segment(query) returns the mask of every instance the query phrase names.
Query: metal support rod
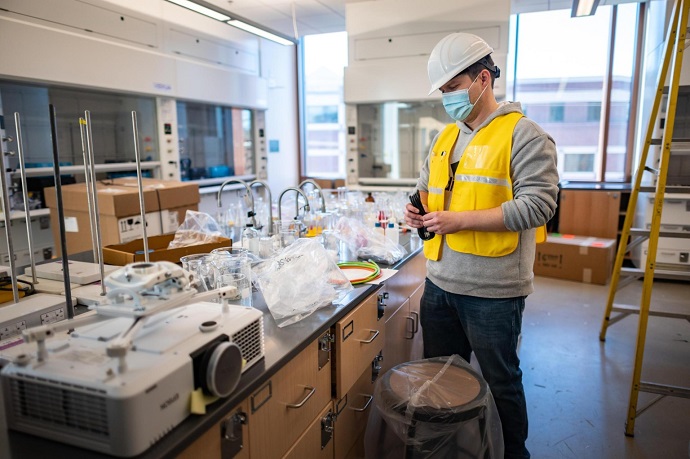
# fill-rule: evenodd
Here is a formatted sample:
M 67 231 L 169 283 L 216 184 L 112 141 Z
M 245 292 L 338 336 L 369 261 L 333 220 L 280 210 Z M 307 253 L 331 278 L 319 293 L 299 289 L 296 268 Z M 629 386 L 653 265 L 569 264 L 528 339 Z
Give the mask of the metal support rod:
M 19 299 L 15 268 L 16 270 L 14 254 L 12 237 L 10 228 L 11 224 L 11 210 L 8 191 L 6 170 L 5 161 L 5 152 L 3 146 L 6 139 L 0 137 L 0 183 L 2 195 L 2 202 L 3 208 L 6 240 L 7 240 L 8 255 L 11 274 L 13 297 L 14 303 L 18 303 Z
M 94 263 L 100 263 L 97 241 L 96 240 L 94 213 L 92 196 L 94 192 L 95 185 L 91 179 L 89 155 L 87 154 L 86 139 L 86 120 L 80 117 L 79 122 L 83 159 L 84 165 L 85 181 L 90 228 L 92 243 L 92 252 Z
M 54 105 L 49 105 L 53 160 L 54 170 L 54 177 L 59 228 L 61 249 L 62 266 L 63 270 L 67 312 L 68 319 L 74 318 L 74 307 L 72 302 L 70 278 L 69 273 L 69 264 L 65 232 L 64 209 L 62 196 L 59 157 L 57 133 L 57 127 L 56 114 Z
M 85 110 L 87 149 L 89 157 L 89 162 L 91 171 L 91 182 L 93 186 L 93 195 L 92 195 L 94 214 L 95 230 L 98 254 L 101 285 L 101 296 L 106 296 L 106 289 L 104 279 L 104 267 L 102 247 L 102 243 L 98 199 L 98 195 L 96 187 L 95 159 L 93 144 L 93 137 L 90 110 Z
M 20 114 L 16 111 L 14 114 L 17 145 L 19 166 L 20 166 L 22 193 L 25 213 L 30 263 L 32 275 L 32 280 L 33 284 L 38 284 L 39 282 L 36 275 L 36 271 L 32 229 L 29 206 L 29 201 L 26 177 L 25 164 L 21 126 Z
M 147 233 L 147 228 L 145 204 L 143 188 L 140 153 L 139 148 L 139 140 L 137 118 L 136 110 L 131 112 L 132 118 L 133 136 L 135 157 L 137 168 L 137 179 L 139 195 L 140 209 L 142 221 L 143 241 L 144 254 L 145 262 L 149 263 L 149 251 Z

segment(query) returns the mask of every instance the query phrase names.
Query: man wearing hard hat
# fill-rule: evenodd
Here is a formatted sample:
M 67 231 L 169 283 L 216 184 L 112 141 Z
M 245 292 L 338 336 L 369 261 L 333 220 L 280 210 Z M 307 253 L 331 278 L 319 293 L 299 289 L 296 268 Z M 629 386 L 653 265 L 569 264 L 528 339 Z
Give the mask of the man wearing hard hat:
M 432 93 L 440 89 L 445 110 L 456 122 L 447 126 L 436 138 L 422 169 L 417 186 L 426 215 L 408 203 L 405 213 L 406 224 L 415 228 L 425 228 L 429 233 L 423 245 L 427 260 L 427 278 L 421 304 L 421 316 L 425 358 L 458 354 L 468 361 L 473 350 L 493 394 L 502 423 L 506 458 L 530 458 L 525 442 L 528 434 L 527 412 L 517 348 L 526 296 L 533 292 L 533 267 L 536 243 L 545 238 L 545 224 L 555 213 L 558 181 L 554 140 L 534 122 L 523 116 L 519 102 L 496 102 L 492 83 L 501 75 L 490 55 L 494 50 L 480 37 L 465 33 L 453 33 L 442 39 L 434 48 L 427 64 Z

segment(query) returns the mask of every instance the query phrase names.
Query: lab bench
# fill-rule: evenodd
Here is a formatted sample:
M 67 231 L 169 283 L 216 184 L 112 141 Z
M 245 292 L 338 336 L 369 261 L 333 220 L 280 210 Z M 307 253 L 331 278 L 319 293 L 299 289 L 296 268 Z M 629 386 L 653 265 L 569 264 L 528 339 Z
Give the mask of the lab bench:
M 420 238 L 401 235 L 401 242 L 409 253 L 392 267 L 399 271 L 381 285 L 358 285 L 346 298 L 342 305 L 321 308 L 304 320 L 282 328 L 277 326 L 260 294 L 255 294 L 254 306 L 264 313 L 265 357 L 243 374 L 235 391 L 228 397 L 210 404 L 205 415 L 191 415 L 137 458 L 296 458 L 347 458 L 363 456 L 363 438 L 376 377 L 399 363 L 421 358 L 421 335 L 419 327 L 419 303 L 426 273 Z M 107 458 L 111 456 L 34 436 L 7 430 L 4 415 L 0 421 L 0 457 L 11 459 L 33 457 Z

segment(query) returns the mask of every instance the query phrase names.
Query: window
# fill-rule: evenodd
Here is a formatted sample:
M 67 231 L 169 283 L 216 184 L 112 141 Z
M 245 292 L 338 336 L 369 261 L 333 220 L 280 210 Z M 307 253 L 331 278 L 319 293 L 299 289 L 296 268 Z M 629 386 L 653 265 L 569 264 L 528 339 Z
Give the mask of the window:
M 336 105 L 326 105 L 324 106 L 315 105 L 307 107 L 307 114 L 306 118 L 307 123 L 314 123 L 312 124 L 321 123 L 333 123 L 338 124 L 338 113 L 339 107 Z
M 628 145 L 628 130 L 636 36 L 635 32 L 638 6 L 635 2 L 616 6 L 599 6 L 594 17 L 570 18 L 571 9 L 519 14 L 514 20 L 516 58 L 515 69 L 514 100 L 520 101 L 526 113 L 554 138 L 558 153 L 558 165 L 561 178 L 573 180 L 624 180 L 625 157 L 631 149 Z M 607 56 L 610 40 L 614 43 L 614 57 L 612 69 L 610 95 L 605 90 L 604 83 L 607 79 Z M 609 142 L 602 150 L 600 138 L 602 133 L 601 124 L 605 119 L 601 114 L 605 99 L 609 109 L 608 123 L 605 127 Z M 559 37 L 553 40 L 545 40 L 544 37 Z M 606 170 L 601 170 L 605 158 Z
M 599 122 L 601 118 L 601 102 L 587 102 L 587 110 L 586 121 L 591 122 Z
M 345 176 L 345 109 L 343 97 L 344 68 L 347 64 L 347 32 L 334 33 L 305 36 L 302 41 L 304 94 L 302 108 L 304 118 L 303 127 L 304 149 L 303 174 L 312 177 L 336 178 Z
M 181 171 L 181 180 L 193 180 L 224 177 L 236 175 L 248 175 L 254 173 L 253 132 L 253 119 L 251 110 L 228 107 L 215 106 L 207 104 L 177 101 L 178 129 Z
M 554 104 L 549 107 L 549 117 L 548 121 L 553 122 L 564 122 L 564 112 L 565 108 L 563 104 Z

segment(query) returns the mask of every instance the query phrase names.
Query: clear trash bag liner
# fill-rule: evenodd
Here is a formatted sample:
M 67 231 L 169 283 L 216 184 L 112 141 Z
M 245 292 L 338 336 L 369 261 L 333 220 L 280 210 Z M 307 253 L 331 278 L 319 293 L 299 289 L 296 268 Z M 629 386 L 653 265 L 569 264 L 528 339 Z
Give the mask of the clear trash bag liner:
M 280 328 L 297 322 L 307 317 L 320 308 L 333 304 L 339 304 L 353 288 L 348 279 L 318 241 L 303 238 L 296 241 L 272 258 L 256 266 L 254 271 L 259 289 L 262 293 L 269 310 Z
M 219 242 L 225 238 L 221 230 L 220 226 L 213 217 L 206 213 L 189 210 L 187 210 L 184 221 L 177 230 L 174 238 L 169 244 L 168 249 L 201 244 L 214 243 Z
M 370 413 L 365 436 L 365 454 L 367 459 L 430 458 L 437 459 L 503 458 L 504 448 L 500 418 L 487 383 L 470 365 L 457 355 L 421 360 L 398 365 L 379 378 L 374 388 L 374 404 Z
M 391 265 L 403 258 L 407 252 L 403 246 L 393 241 L 356 219 L 347 217 L 341 217 L 336 224 L 336 236 L 345 243 L 348 247 L 358 258 Z

